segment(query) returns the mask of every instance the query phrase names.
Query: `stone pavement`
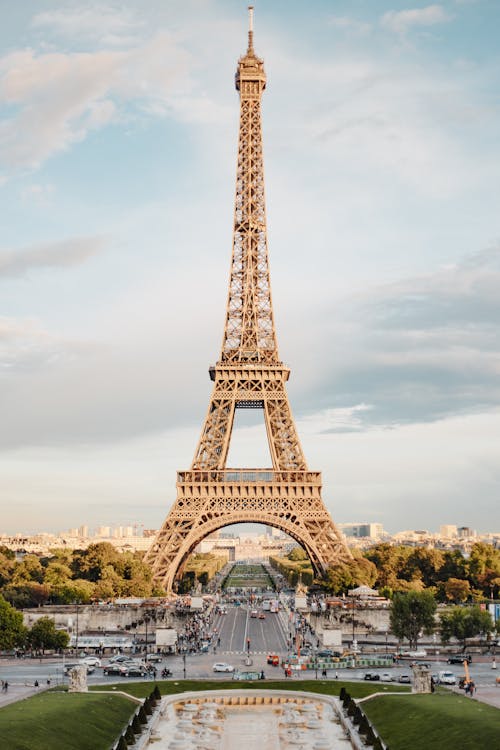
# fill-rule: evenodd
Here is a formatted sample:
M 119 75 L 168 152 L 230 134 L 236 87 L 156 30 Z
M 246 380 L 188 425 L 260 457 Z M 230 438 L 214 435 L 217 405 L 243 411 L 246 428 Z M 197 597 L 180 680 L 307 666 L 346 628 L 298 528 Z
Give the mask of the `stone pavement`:
M 0 689 L 0 708 L 15 702 L 32 696 L 48 688 L 44 685 L 37 688 L 32 684 L 18 683 L 9 683 L 8 689 L 7 693 Z

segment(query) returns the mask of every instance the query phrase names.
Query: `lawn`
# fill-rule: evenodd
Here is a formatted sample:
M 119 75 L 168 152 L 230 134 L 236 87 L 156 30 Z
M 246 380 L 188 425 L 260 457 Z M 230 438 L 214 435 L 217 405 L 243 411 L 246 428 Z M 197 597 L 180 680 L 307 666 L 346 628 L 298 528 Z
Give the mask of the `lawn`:
M 202 690 L 249 689 L 257 689 L 304 691 L 336 696 L 338 695 L 343 685 L 353 698 L 358 698 L 368 696 L 375 692 L 385 690 L 389 691 L 408 692 L 409 688 L 397 686 L 384 686 L 361 682 L 352 683 L 339 680 L 267 680 L 260 681 L 251 681 L 195 680 L 161 681 L 157 683 L 162 695 L 168 695 L 185 692 Z M 138 697 L 143 698 L 150 694 L 154 684 L 150 682 L 119 683 L 119 689 Z M 97 691 L 111 688 L 101 685 L 90 688 Z
M 274 589 L 274 585 L 272 580 L 263 565 L 239 565 L 233 566 L 223 583 L 223 588 L 265 588 L 269 587 Z
M 135 703 L 119 695 L 100 695 L 96 693 L 71 693 L 50 691 L 3 707 L 0 711 L 0 748 L 7 750 L 108 750 L 137 708 Z
M 363 709 L 391 750 L 457 750 L 486 750 L 500 747 L 500 710 L 463 696 L 442 691 L 431 695 L 411 695 L 378 697 L 361 704 Z

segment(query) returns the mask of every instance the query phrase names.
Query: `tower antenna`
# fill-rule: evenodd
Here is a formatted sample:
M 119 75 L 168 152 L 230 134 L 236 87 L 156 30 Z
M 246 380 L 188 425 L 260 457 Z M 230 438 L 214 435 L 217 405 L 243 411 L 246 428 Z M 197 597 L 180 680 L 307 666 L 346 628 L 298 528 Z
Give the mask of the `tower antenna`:
M 253 53 L 253 16 L 254 6 L 248 6 L 249 18 L 248 44 L 248 53 Z

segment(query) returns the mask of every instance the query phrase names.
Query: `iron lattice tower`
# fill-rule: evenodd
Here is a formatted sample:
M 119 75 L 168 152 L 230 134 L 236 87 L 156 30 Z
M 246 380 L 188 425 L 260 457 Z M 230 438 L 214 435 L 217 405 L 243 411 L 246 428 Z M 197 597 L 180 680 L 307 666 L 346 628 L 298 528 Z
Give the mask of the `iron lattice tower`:
M 190 471 L 178 471 L 176 500 L 145 559 L 152 565 L 155 579 L 170 591 L 188 556 L 202 539 L 222 526 L 242 522 L 256 522 L 279 528 L 299 542 L 308 554 L 316 573 L 321 575 L 328 566 L 352 558 L 321 498 L 321 473 L 308 470 L 294 423 L 286 390 L 290 371 L 279 359 L 272 305 L 267 244 L 261 117 L 261 99 L 266 83 L 263 61 L 256 56 L 253 46 L 252 11 L 251 7 L 247 53 L 239 60 L 235 80 L 240 96 L 240 114 L 232 259 L 225 325 L 220 359 L 209 371 L 214 387 L 202 432 Z M 263 409 L 272 463 L 270 469 L 229 469 L 226 464 L 236 408 Z

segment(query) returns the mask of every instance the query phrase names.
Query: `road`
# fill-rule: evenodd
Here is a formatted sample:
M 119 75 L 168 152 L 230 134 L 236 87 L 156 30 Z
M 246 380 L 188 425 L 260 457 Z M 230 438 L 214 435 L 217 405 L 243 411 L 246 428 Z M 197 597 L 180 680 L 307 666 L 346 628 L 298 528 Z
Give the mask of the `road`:
M 217 628 L 221 643 L 217 649 L 217 653 L 234 654 L 240 654 L 249 650 L 255 654 L 271 652 L 281 654 L 287 653 L 287 635 L 284 629 L 282 618 L 279 613 L 264 613 L 265 619 L 251 616 L 252 608 L 245 606 L 227 606 L 225 615 L 218 615 L 213 626 Z
M 276 653 L 281 656 L 287 654 L 288 618 L 286 613 L 265 613 L 265 620 L 250 617 L 252 604 L 237 606 L 227 605 L 227 614 L 214 616 L 213 627 L 218 631 L 215 640 L 216 652 L 191 654 L 184 657 L 180 655 L 166 656 L 158 667 L 157 678 L 164 665 L 171 670 L 173 679 L 192 678 L 228 679 L 226 674 L 213 672 L 213 662 L 228 662 L 237 669 L 251 668 L 259 671 L 263 668 L 267 677 L 283 678 L 283 669 L 267 665 L 267 653 Z M 32 685 L 36 679 L 44 687 L 50 678 L 51 685 L 66 683 L 68 678 L 63 676 L 64 659 L 0 659 L 0 678 L 7 681 L 12 685 Z M 494 685 L 496 676 L 500 671 L 491 670 L 491 658 L 485 656 L 481 662 L 478 656 L 470 666 L 471 675 L 479 689 Z M 461 665 L 449 665 L 444 661 L 431 661 L 431 670 L 434 674 L 442 670 L 452 671 L 458 678 L 463 672 Z M 122 677 L 104 677 L 102 668 L 96 668 L 95 672 L 87 677 L 89 684 L 102 683 L 119 683 Z M 338 679 L 343 680 L 362 679 L 367 669 L 338 669 Z M 412 676 L 411 665 L 404 663 L 391 669 L 379 668 L 379 672 L 388 672 L 396 682 L 402 673 Z M 315 670 L 293 672 L 293 680 L 316 678 Z M 327 677 L 335 679 L 335 670 L 330 670 Z M 250 639 L 250 649 L 248 654 L 246 639 Z M 127 682 L 144 678 L 126 678 Z M 73 658 L 64 661 L 74 663 Z M 221 642 L 217 646 L 217 636 Z

